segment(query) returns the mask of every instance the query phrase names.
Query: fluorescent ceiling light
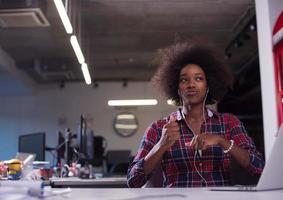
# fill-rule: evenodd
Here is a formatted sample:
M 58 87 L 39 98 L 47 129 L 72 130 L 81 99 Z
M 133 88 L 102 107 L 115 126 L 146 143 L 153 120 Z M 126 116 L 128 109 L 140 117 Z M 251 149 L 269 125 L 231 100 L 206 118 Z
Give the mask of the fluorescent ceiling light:
M 87 64 L 85 63 L 84 62 L 81 66 L 81 71 L 82 69 L 83 74 L 86 84 L 89 84 L 87 85 L 91 84 L 91 79 Z
M 73 31 L 73 29 L 68 16 L 65 9 L 64 5 L 61 0 L 54 0 L 55 5 L 59 14 L 65 29 L 68 34 L 71 34 Z
M 72 35 L 70 39 L 70 41 L 77 57 L 79 63 L 82 64 L 85 62 L 85 59 L 82 52 L 76 36 L 74 35 Z
M 135 100 L 109 100 L 108 103 L 109 106 L 134 106 L 151 105 L 157 105 L 158 101 L 155 99 L 137 99 Z

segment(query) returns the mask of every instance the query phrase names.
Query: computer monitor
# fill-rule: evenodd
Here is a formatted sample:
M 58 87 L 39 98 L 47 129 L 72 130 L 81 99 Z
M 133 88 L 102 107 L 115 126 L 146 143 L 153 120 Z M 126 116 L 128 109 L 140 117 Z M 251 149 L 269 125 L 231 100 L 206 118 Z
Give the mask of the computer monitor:
M 91 131 L 87 133 L 87 153 L 88 163 L 93 165 L 94 166 L 103 166 L 103 163 L 105 159 L 104 153 L 107 146 L 107 143 L 104 137 L 96 135 L 95 136 L 93 131 Z
M 103 162 L 103 158 L 104 148 L 105 139 L 103 137 L 99 136 L 94 136 L 94 134 L 92 130 L 87 130 L 87 122 L 84 116 L 82 115 L 81 114 L 79 128 L 77 136 L 77 145 L 80 155 L 80 163 L 84 164 L 87 163 L 96 166 L 102 166 Z
M 76 135 L 76 139 L 77 141 L 75 146 L 79 153 L 79 163 L 83 164 L 84 165 L 87 160 L 87 143 L 88 139 L 87 132 L 87 122 L 83 114 L 81 114 L 79 123 L 78 127 L 78 131 Z
M 87 140 L 85 149 L 86 161 L 90 164 L 92 164 L 92 162 L 94 159 L 94 136 L 93 131 L 90 131 L 86 133 L 86 140 Z
M 45 161 L 45 133 L 43 132 L 39 132 L 41 133 L 36 133 L 21 135 L 19 136 L 18 145 L 18 150 L 19 152 L 28 153 L 32 153 L 36 155 L 35 160 L 41 161 Z
M 83 114 L 80 116 L 80 120 L 78 128 L 77 139 L 77 147 L 80 153 L 84 153 L 84 154 L 86 153 L 87 139 L 86 133 L 87 131 L 87 123 L 85 118 Z
M 60 131 L 59 130 L 57 137 L 57 139 L 58 143 L 56 147 L 57 155 L 57 164 L 61 163 L 61 159 L 64 159 L 65 149 L 65 139 L 64 134 Z

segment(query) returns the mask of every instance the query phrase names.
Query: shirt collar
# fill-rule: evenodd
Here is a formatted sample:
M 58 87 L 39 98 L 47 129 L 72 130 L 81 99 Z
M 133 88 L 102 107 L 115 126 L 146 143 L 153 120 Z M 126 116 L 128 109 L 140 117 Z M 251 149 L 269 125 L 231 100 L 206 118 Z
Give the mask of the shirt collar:
M 206 108 L 207 112 L 207 117 L 210 118 L 215 117 L 219 117 L 219 113 L 215 111 L 208 108 Z M 181 121 L 182 119 L 182 114 L 179 110 L 179 109 L 173 113 L 171 114 L 174 116 L 176 116 L 177 121 Z

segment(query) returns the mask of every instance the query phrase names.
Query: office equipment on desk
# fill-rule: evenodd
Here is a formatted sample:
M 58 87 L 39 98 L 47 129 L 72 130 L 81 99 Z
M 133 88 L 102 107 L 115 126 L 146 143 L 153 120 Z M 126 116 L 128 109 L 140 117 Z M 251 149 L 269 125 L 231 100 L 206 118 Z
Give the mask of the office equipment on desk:
M 253 187 L 251 186 L 241 186 L 221 187 L 213 187 L 209 188 L 210 190 L 225 191 L 257 191 L 274 190 L 283 189 L 283 156 L 282 152 L 283 138 L 283 125 L 281 125 L 278 132 L 277 137 L 274 142 L 268 159 L 266 163 L 260 178 L 257 185 Z
M 73 155 L 73 148 L 71 147 L 71 143 L 72 139 L 74 136 L 74 135 L 71 131 L 70 129 L 66 129 L 64 138 L 65 138 L 64 144 L 65 148 L 64 155 L 65 164 L 70 165 L 72 161 Z
M 76 133 L 72 132 L 69 128 L 66 128 L 65 133 L 63 133 L 59 131 L 57 136 L 58 144 L 55 148 L 57 152 L 57 167 L 61 167 L 65 165 L 65 164 L 69 166 L 74 162 L 84 164 L 85 160 L 86 160 L 87 138 L 87 124 L 86 120 L 83 115 L 80 116 L 80 120 L 78 125 L 78 129 Z
M 76 188 L 127 188 L 127 181 L 126 176 L 121 177 L 123 176 L 117 177 L 119 176 L 115 177 L 104 177 L 93 179 L 83 179 L 76 177 L 56 178 L 51 179 L 51 187 L 56 188 L 63 188 L 67 187 Z
M 58 143 L 56 147 L 55 148 L 57 155 L 57 164 L 59 164 L 60 163 L 61 165 L 61 159 L 64 159 L 65 147 L 65 139 L 64 134 L 60 131 L 58 131 L 57 136 L 57 141 Z
M 95 158 L 94 148 L 95 150 L 94 143 L 94 138 L 93 131 L 87 130 L 87 123 L 86 119 L 83 114 L 80 117 L 80 122 L 78 127 L 78 131 L 76 135 L 76 144 L 74 148 L 75 149 L 78 151 L 76 153 L 78 157 L 78 162 L 83 165 L 87 165 L 91 163 L 92 163 Z
M 78 127 L 77 138 L 77 145 L 76 145 L 78 148 L 79 152 L 85 155 L 86 155 L 87 143 L 87 122 L 83 114 L 81 114 L 80 118 L 80 122 Z
M 59 131 L 58 134 L 58 144 L 56 148 L 55 148 L 57 152 L 57 168 L 63 168 L 63 166 L 72 166 L 74 162 L 75 163 L 79 163 L 83 166 L 87 165 L 90 160 L 93 159 L 93 152 L 88 149 L 93 149 L 93 144 L 92 144 L 87 141 L 92 141 L 93 136 L 91 132 L 87 132 L 87 122 L 83 114 L 82 114 L 79 121 L 77 133 L 73 133 L 70 129 L 66 128 L 65 134 Z
M 20 135 L 18 139 L 18 151 L 20 152 L 27 153 L 31 153 L 36 155 L 36 157 L 35 159 L 39 161 L 45 161 L 45 132 L 41 132 L 39 133 L 34 133 L 30 134 Z

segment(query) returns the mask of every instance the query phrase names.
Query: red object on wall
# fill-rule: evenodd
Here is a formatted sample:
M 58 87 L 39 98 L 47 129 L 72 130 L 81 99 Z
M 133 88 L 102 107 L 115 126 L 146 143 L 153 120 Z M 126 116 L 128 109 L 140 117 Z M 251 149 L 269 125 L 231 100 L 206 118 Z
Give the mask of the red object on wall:
M 283 11 L 282 11 L 277 20 L 274 26 L 272 35 L 273 47 L 273 51 L 275 67 L 276 94 L 277 102 L 278 123 L 279 127 L 283 122 Z

